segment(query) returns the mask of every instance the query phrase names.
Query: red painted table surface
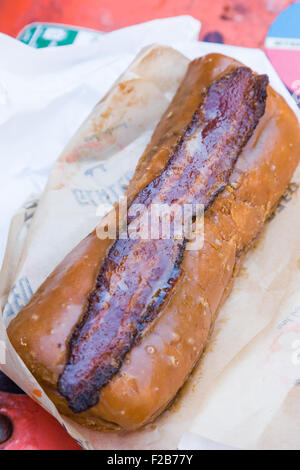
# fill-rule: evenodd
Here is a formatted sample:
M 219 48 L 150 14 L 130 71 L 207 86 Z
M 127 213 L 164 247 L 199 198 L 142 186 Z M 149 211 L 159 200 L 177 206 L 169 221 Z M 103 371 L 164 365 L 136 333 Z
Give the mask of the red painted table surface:
M 0 31 L 15 37 L 21 29 L 28 24 L 35 21 L 56 22 L 92 28 L 107 32 L 116 29 L 157 18 L 161 18 L 185 14 L 189 14 L 200 20 L 202 24 L 200 39 L 242 46 L 255 47 L 262 47 L 270 24 L 279 13 L 293 1 L 290 0 L 154 0 L 39 0 L 0 0 Z M 0 445 L 0 449 L 67 449 L 74 450 L 79 448 L 58 423 L 31 399 L 23 395 L 8 394 L 0 391 L 0 415 L 8 416 L 13 424 L 13 432 L 11 438 L 5 443 Z
M 35 21 L 59 22 L 98 29 L 104 31 L 109 31 L 149 20 L 185 14 L 189 14 L 202 21 L 202 29 L 199 39 L 203 39 L 209 33 L 217 31 L 221 33 L 225 43 L 243 46 L 256 47 L 262 47 L 270 24 L 280 11 L 290 4 L 293 0 L 139 0 L 37 0 L 0 0 L 0 31 L 15 36 L 28 23 Z
M 11 438 L 3 444 L 0 444 L 0 450 L 77 450 L 81 448 L 78 445 L 66 432 L 63 427 L 58 424 L 58 422 L 31 399 L 24 395 L 17 395 L 0 392 L 0 414 L 9 417 L 13 425 L 13 432 Z

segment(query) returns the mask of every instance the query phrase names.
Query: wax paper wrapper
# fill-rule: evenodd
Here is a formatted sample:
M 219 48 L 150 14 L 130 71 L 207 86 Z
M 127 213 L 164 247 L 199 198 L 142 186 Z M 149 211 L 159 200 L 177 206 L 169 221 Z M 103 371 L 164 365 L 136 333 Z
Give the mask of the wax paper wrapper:
M 7 338 L 5 328 L 57 264 L 100 221 L 99 205 L 112 204 L 123 194 L 139 158 L 150 139 L 155 126 L 169 103 L 185 73 L 189 60 L 211 52 L 219 52 L 236 58 L 260 73 L 268 73 L 272 86 L 283 96 L 299 117 L 297 106 L 280 81 L 262 51 L 196 42 L 200 24 L 191 18 L 183 17 L 150 23 L 108 35 L 92 50 L 73 48 L 53 56 L 53 52 L 33 57 L 36 70 L 52 59 L 58 67 L 52 77 L 48 67 L 44 74 L 44 84 L 38 83 L 34 92 L 40 100 L 51 91 L 46 107 L 40 110 L 38 98 L 31 106 L 29 98 L 22 95 L 23 105 L 20 110 L 11 108 L 1 127 L 11 132 L 9 124 L 12 119 L 25 126 L 20 131 L 24 139 L 36 134 L 25 121 L 31 112 L 36 120 L 45 118 L 46 133 L 38 150 L 40 160 L 44 157 L 41 151 L 56 133 L 49 126 L 49 113 L 61 123 L 60 112 L 66 122 L 62 133 L 64 137 L 73 123 L 72 104 L 76 103 L 77 125 L 86 112 L 81 99 L 78 107 L 78 94 L 82 93 L 82 84 L 88 84 L 83 95 L 92 97 L 91 87 L 102 77 L 98 98 L 102 98 L 68 144 L 51 169 L 46 187 L 40 197 L 31 196 L 13 218 L 1 276 L 1 303 L 3 314 L 0 326 L 0 339 L 6 346 L 6 360 L 1 369 L 63 424 L 70 434 L 88 449 L 137 449 L 220 448 L 210 441 L 241 449 L 300 449 L 299 429 L 300 351 L 300 221 L 298 216 L 300 208 L 300 172 L 296 172 L 272 222 L 267 224 L 258 244 L 247 256 L 231 295 L 221 311 L 213 335 L 199 366 L 175 401 L 174 405 L 152 424 L 139 431 L 127 433 L 101 433 L 86 429 L 60 415 L 14 351 Z M 41 186 L 48 171 L 37 171 L 30 165 L 22 175 L 22 179 L 34 178 Z M 51 166 L 56 148 L 52 145 L 52 155 L 45 153 Z M 65 88 L 61 75 L 74 83 Z M 149 45 L 138 53 L 141 47 L 155 41 L 161 44 Z M 6 65 L 14 78 L 20 75 Z M 66 120 L 65 105 L 69 108 L 70 118 Z M 15 143 L 6 148 L 13 153 Z M 101 52 L 106 57 L 97 59 Z M 33 72 L 27 64 L 27 73 Z

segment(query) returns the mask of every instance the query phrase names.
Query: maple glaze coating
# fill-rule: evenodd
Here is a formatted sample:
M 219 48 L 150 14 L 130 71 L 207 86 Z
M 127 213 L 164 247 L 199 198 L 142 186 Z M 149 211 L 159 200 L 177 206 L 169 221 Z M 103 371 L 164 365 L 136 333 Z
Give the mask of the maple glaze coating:
M 90 295 L 87 311 L 72 336 L 69 346 L 70 352 L 67 365 L 58 382 L 58 390 L 68 401 L 69 407 L 75 412 L 85 411 L 98 403 L 100 391 L 119 370 L 127 354 L 140 339 L 146 327 L 154 321 L 180 278 L 182 271 L 180 267 L 184 255 L 186 237 L 174 238 L 174 218 L 171 223 L 170 238 L 150 239 L 154 221 L 149 218 L 148 209 L 151 204 L 166 204 L 170 207 L 175 204 L 182 207 L 186 204 L 202 204 L 206 210 L 212 203 L 218 193 L 226 187 L 238 156 L 251 136 L 265 110 L 267 77 L 254 75 L 247 67 L 240 67 L 212 83 L 203 97 L 203 101 L 195 112 L 191 121 L 162 172 L 143 189 L 131 204 L 141 204 L 143 208 L 139 214 L 128 215 L 129 229 L 135 221 L 140 229 L 147 228 L 148 239 L 118 239 L 112 246 L 103 264 L 94 289 Z
M 98 240 L 95 231 L 79 244 L 57 268 L 45 282 L 8 328 L 8 334 L 15 348 L 34 375 L 60 410 L 82 424 L 100 429 L 135 429 L 152 420 L 161 413 L 185 381 L 204 348 L 221 305 L 231 288 L 233 278 L 242 255 L 260 231 L 266 219 L 284 191 L 299 161 L 300 136 L 298 120 L 283 99 L 269 87 L 266 111 L 238 160 L 228 186 L 216 199 L 205 215 L 205 246 L 199 251 L 186 251 L 181 266 L 183 274 L 154 324 L 139 344 L 132 348 L 120 370 L 102 390 L 100 402 L 89 410 L 79 414 L 72 413 L 56 388 L 58 377 L 63 372 L 67 358 L 67 346 L 75 326 L 86 309 L 88 295 L 95 284 L 97 275 L 111 244 L 111 240 Z M 170 107 L 166 111 L 140 161 L 128 191 L 130 201 L 161 172 L 173 151 L 180 135 L 191 119 L 195 109 L 200 104 L 203 91 L 216 79 L 240 65 L 234 60 L 214 53 L 192 62 L 186 75 Z

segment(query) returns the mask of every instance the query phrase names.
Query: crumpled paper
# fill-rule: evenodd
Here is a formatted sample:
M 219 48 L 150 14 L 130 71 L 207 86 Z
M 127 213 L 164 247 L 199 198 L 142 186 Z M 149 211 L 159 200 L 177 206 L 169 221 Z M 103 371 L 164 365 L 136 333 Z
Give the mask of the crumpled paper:
M 0 38 L 11 49 L 0 73 L 0 83 L 11 84 L 6 89 L 0 136 L 4 136 L 10 178 L 2 189 L 11 211 L 30 188 L 22 185 L 16 198 L 12 190 L 28 179 L 34 193 L 43 186 L 52 162 L 95 102 L 107 92 L 66 147 L 52 168 L 42 197 L 31 196 L 13 218 L 0 280 L 0 296 L 3 318 L 0 324 L 0 340 L 6 343 L 6 362 L 0 368 L 63 424 L 71 435 L 87 449 L 133 449 L 220 448 L 211 441 L 242 449 L 300 449 L 299 428 L 300 410 L 298 397 L 300 388 L 300 295 L 298 289 L 300 278 L 300 223 L 298 215 L 300 207 L 300 171 L 296 172 L 274 220 L 267 224 L 259 243 L 247 256 L 231 295 L 221 311 L 213 335 L 199 366 L 172 407 L 153 424 L 137 432 L 125 433 L 101 433 L 85 429 L 59 414 L 12 348 L 6 336 L 5 327 L 57 264 L 99 221 L 99 205 L 113 204 L 123 192 L 156 124 L 165 110 L 186 70 L 188 60 L 214 51 L 232 56 L 261 73 L 268 73 L 273 87 L 284 96 L 300 119 L 298 108 L 261 51 L 196 42 L 200 24 L 188 16 L 149 23 L 106 35 L 103 43 L 87 48 L 63 48 L 62 53 L 31 51 L 32 60 L 22 65 L 21 60 L 27 48 L 4 36 Z M 133 59 L 141 47 L 155 41 L 161 44 L 145 48 Z M 17 125 L 21 136 L 11 140 Z M 5 82 L 10 75 L 14 80 Z

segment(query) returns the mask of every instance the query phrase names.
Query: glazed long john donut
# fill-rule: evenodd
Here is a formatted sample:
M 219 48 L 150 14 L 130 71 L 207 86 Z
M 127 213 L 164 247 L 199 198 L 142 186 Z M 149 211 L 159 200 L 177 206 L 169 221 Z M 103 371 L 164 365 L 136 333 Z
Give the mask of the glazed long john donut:
M 69 356 L 67 364 L 58 382 L 58 390 L 68 401 L 69 407 L 75 412 L 82 412 L 97 404 L 100 391 L 120 369 L 126 355 L 141 336 L 147 324 L 155 320 L 162 306 L 174 288 L 181 274 L 180 266 L 186 244 L 186 238 L 177 239 L 173 236 L 168 239 L 144 240 L 118 239 L 113 244 L 103 264 L 94 289 L 90 295 L 87 310 L 73 334 L 69 344 Z M 258 76 L 246 67 L 240 67 L 212 83 L 204 95 L 200 105 L 161 174 L 140 192 L 132 204 L 143 204 L 145 212 L 153 204 L 176 204 L 180 206 L 189 203 L 203 204 L 205 210 L 211 205 L 215 198 L 226 186 L 237 158 L 253 133 L 265 109 L 268 79 L 266 75 Z M 129 207 L 128 216 L 129 226 L 135 222 L 138 216 L 131 216 Z

